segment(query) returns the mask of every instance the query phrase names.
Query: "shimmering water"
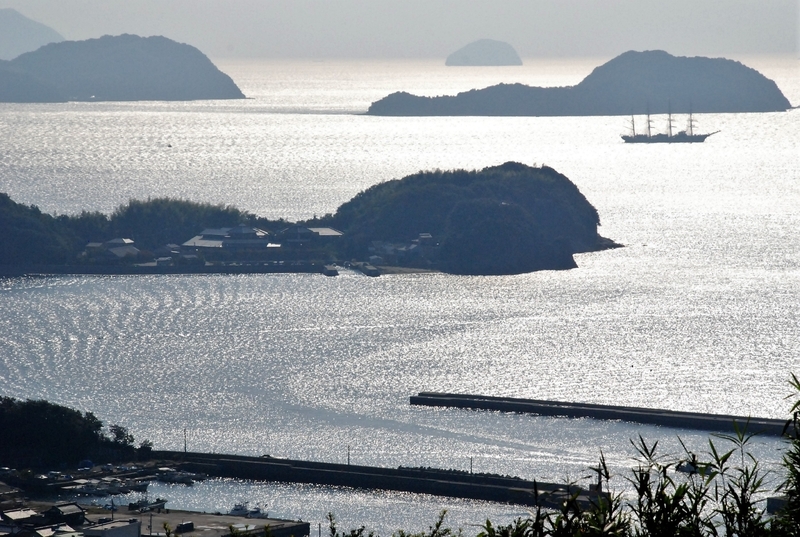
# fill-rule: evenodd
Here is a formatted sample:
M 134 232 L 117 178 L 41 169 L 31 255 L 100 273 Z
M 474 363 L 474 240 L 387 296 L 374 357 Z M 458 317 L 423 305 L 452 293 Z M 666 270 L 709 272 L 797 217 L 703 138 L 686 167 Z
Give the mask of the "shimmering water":
M 409 407 L 408 395 L 430 390 L 581 401 L 784 418 L 789 372 L 800 369 L 798 299 L 800 283 L 799 113 L 696 115 L 701 131 L 721 130 L 702 145 L 625 146 L 618 136 L 627 129 L 627 118 L 376 118 L 360 115 L 372 100 L 399 89 L 428 94 L 450 93 L 504 81 L 560 85 L 577 83 L 600 60 L 564 64 L 532 63 L 517 69 L 449 69 L 429 64 L 242 63 L 222 65 L 252 99 L 244 102 L 0 105 L 0 191 L 50 212 L 110 211 L 129 198 L 166 195 L 233 205 L 266 216 L 296 219 L 329 212 L 367 186 L 424 169 L 479 168 L 511 160 L 550 165 L 573 180 L 601 214 L 602 234 L 627 245 L 624 249 L 576 256 L 580 269 L 504 277 L 410 275 L 369 278 L 346 272 L 337 278 L 303 275 L 20 278 L 0 281 L 0 394 L 45 399 L 92 411 L 107 423 L 120 423 L 162 448 L 182 449 L 185 428 L 190 449 L 346 462 L 348 448 L 355 464 L 440 466 L 493 472 L 558 482 L 582 478 L 603 452 L 615 473 L 624 475 L 634 453 L 628 441 L 640 433 L 679 454 L 678 434 L 700 452 L 708 438 L 696 433 L 617 423 Z M 176 507 L 223 512 L 242 499 L 267 504 L 274 515 L 320 522 L 332 510 L 346 529 L 363 524 L 384 534 L 399 528 L 423 530 L 444 506 L 461 527 L 525 514 L 521 508 L 393 493 L 368 493 L 307 486 L 211 481 L 195 487 L 158 489 Z M 800 76 L 797 60 L 763 60 L 753 65 L 775 79 L 793 103 L 800 103 Z M 774 469 L 780 456 L 780 442 L 764 439 L 753 448 Z

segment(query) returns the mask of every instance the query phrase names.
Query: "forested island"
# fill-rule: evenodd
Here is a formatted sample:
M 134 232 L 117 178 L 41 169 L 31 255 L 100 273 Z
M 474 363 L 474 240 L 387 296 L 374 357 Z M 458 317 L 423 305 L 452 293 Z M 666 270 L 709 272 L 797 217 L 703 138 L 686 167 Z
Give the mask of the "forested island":
M 599 214 L 569 179 L 550 168 L 511 162 L 474 171 L 461 170 L 424 172 L 374 185 L 340 206 L 335 213 L 304 222 L 265 219 L 234 207 L 163 198 L 130 201 L 109 215 L 85 211 L 77 215 L 48 215 L 35 207 L 16 203 L 6 194 L 0 194 L 0 224 L 5 232 L 0 238 L 0 266 L 5 274 L 42 270 L 44 266 L 67 266 L 100 269 L 163 262 L 164 266 L 278 262 L 334 263 L 360 259 L 376 265 L 395 265 L 460 274 L 498 275 L 576 267 L 572 254 L 618 246 L 598 234 Z
M 81 41 L 66 41 L 51 43 L 31 52 L 24 53 L 10 61 L 0 61 L 0 102 L 124 101 L 155 100 L 171 101 L 217 99 L 240 99 L 245 97 L 229 76 L 222 72 L 197 48 L 159 36 L 147 37 L 125 34 Z
M 735 61 L 723 58 L 677 57 L 662 51 L 629 51 L 594 69 L 579 85 L 565 87 L 533 87 L 520 84 L 501 84 L 482 89 L 475 89 L 452 96 L 425 97 L 399 91 L 372 103 L 366 114 L 385 116 L 449 116 L 472 115 L 499 116 L 577 116 L 676 113 L 726 113 L 785 111 L 792 106 L 774 82 L 755 70 Z

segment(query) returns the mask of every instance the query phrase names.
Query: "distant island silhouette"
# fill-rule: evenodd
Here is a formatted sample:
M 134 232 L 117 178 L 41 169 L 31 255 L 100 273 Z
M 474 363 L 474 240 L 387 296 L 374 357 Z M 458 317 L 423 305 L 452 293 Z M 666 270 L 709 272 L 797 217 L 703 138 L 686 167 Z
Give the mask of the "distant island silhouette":
M 522 61 L 516 51 L 510 44 L 500 41 L 489 39 L 482 39 L 471 43 L 459 49 L 448 56 L 444 65 L 451 66 L 515 66 L 522 65 Z
M 223 73 L 197 48 L 159 36 L 147 37 L 125 34 L 81 41 L 65 41 L 46 45 L 35 51 L 23 54 L 11 61 L 0 63 L 0 102 L 122 101 L 159 100 L 175 101 L 217 99 L 240 99 L 245 97 L 229 76 Z
M 787 110 L 792 106 L 774 82 L 755 70 L 735 61 L 722 58 L 676 57 L 662 51 L 629 51 L 596 68 L 576 86 L 543 88 L 516 84 L 501 84 L 482 89 L 474 89 L 454 96 L 422 97 L 399 91 L 371 104 L 366 114 L 385 116 L 451 116 L 470 115 L 493 116 L 572 116 L 680 113 L 770 112 Z
M 0 9 L 0 60 L 10 60 L 26 52 L 33 51 L 47 44 L 64 41 L 64 37 L 50 27 L 26 17 L 14 9 L 10 8 Z

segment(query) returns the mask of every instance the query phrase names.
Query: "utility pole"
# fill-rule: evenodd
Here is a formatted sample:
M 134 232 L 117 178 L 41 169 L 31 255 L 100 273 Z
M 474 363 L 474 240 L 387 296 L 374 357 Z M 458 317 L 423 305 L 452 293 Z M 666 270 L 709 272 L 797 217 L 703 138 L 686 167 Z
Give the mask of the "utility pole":
M 350 447 L 348 444 L 347 449 L 347 464 L 349 467 L 350 463 Z
M 187 454 L 187 430 L 188 429 L 184 428 L 184 454 Z

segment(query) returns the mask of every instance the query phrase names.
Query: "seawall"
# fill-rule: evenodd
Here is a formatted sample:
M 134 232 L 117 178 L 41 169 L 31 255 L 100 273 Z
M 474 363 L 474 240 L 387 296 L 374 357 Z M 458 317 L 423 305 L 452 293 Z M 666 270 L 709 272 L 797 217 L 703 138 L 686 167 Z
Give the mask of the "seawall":
M 520 478 L 470 473 L 459 471 L 425 468 L 388 468 L 262 457 L 167 451 L 154 451 L 152 457 L 177 461 L 183 469 L 213 476 L 279 482 L 310 483 L 333 486 L 345 486 L 355 488 L 391 490 L 531 506 L 540 505 L 551 508 L 556 508 L 573 494 L 583 506 L 598 498 L 598 493 L 574 486 L 529 481 Z
M 575 418 L 585 418 L 629 421 L 644 424 L 719 432 L 733 432 L 737 426 L 740 430 L 747 426 L 747 432 L 773 436 L 782 436 L 786 422 L 781 420 L 730 415 L 693 413 L 658 409 L 564 402 L 464 394 L 455 394 L 432 392 L 422 392 L 415 396 L 410 397 L 410 405 L 503 411 L 507 412 L 530 413 L 545 416 L 557 416 Z

